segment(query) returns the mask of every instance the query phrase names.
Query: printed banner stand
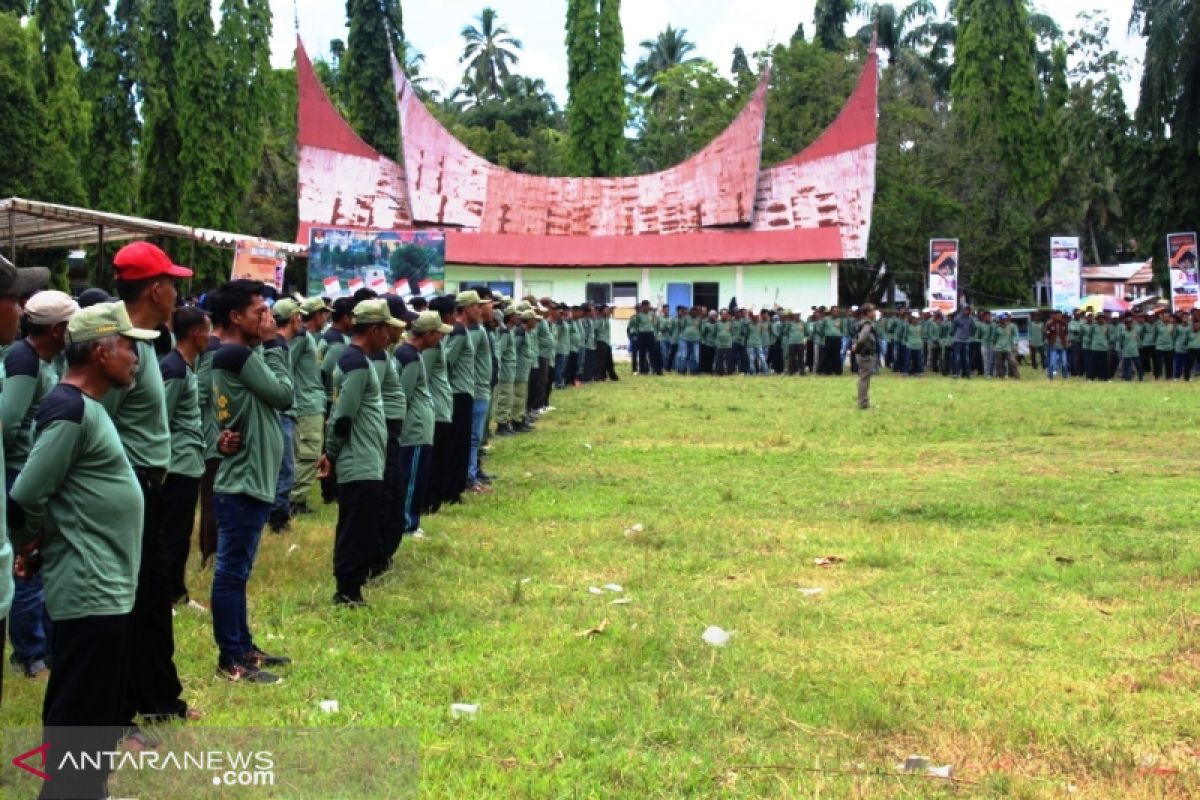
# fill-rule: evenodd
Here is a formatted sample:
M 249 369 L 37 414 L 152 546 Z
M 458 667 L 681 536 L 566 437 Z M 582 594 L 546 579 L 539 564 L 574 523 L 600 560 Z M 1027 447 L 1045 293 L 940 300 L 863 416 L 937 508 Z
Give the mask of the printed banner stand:
M 952 314 L 957 310 L 958 292 L 959 239 L 931 239 L 929 246 L 929 273 L 927 305 L 931 311 L 939 311 L 947 315 Z
M 391 287 L 401 296 L 407 293 L 435 294 L 445 287 L 445 233 L 437 230 L 364 230 L 314 227 L 309 230 L 310 247 L 308 271 L 309 293 L 317 293 L 329 278 L 335 278 L 351 294 L 359 288 L 368 287 L 379 293 L 386 293 Z
M 1052 237 L 1050 242 L 1052 306 L 1057 311 L 1072 311 L 1079 307 L 1081 296 L 1082 254 L 1078 237 Z
M 282 291 L 286 266 L 286 253 L 267 242 L 262 240 L 249 239 L 236 242 L 234 258 L 231 274 L 231 280 L 244 279 L 258 281 L 275 287 L 276 291 Z
M 1197 265 L 1197 234 L 1192 232 L 1171 234 L 1167 238 L 1168 264 L 1170 279 L 1172 311 L 1176 313 L 1190 312 L 1197 306 L 1197 297 L 1200 292 L 1200 276 Z

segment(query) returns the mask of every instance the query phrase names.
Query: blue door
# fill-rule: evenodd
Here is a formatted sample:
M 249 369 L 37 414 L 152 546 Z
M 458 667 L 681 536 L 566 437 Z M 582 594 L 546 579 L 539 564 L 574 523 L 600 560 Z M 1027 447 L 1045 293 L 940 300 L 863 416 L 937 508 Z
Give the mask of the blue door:
M 692 284 L 688 283 L 667 283 L 667 303 L 672 313 L 677 307 L 682 306 L 690 308 L 692 305 Z

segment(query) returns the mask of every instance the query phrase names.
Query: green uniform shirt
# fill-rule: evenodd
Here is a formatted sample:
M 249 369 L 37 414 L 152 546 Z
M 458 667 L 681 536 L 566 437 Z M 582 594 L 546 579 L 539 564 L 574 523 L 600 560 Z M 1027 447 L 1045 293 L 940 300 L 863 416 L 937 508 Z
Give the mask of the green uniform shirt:
M 469 327 L 467 333 L 474 351 L 474 376 L 472 393 L 473 399 L 486 401 L 491 399 L 492 356 L 491 346 L 486 331 L 482 325 L 475 324 Z
M 1068 347 L 1078 343 L 1082 344 L 1082 337 L 1084 326 L 1083 322 L 1073 318 L 1068 322 L 1067 329 Z
M 8 469 L 15 472 L 20 471 L 31 448 L 31 435 L 38 407 L 41 402 L 58 383 L 58 377 L 51 363 L 42 359 L 26 339 L 22 339 L 13 344 L 4 358 L 5 379 L 0 397 L 0 423 L 2 427 L 5 462 Z
M 582 330 L 583 348 L 590 350 L 596 350 L 595 321 L 593 318 L 584 316 L 581 320 L 582 326 Z
M 720 321 L 714 324 L 715 331 L 714 336 L 715 346 L 719 349 L 725 349 L 732 348 L 734 340 L 734 323 L 731 321 Z
M 528 334 L 523 325 L 514 329 L 515 339 L 514 347 L 515 353 L 515 380 L 519 382 L 528 381 L 532 363 L 529 341 L 533 337 Z
M 607 343 L 611 344 L 611 319 L 608 317 L 599 317 L 594 320 L 594 324 L 595 336 L 597 343 Z
M 511 328 L 503 328 L 498 331 L 497 337 L 499 357 L 499 382 L 504 384 L 516 382 L 516 364 L 515 337 Z
M 440 343 L 435 347 L 431 347 L 421 351 L 420 355 L 424 365 L 428 390 L 432 396 L 432 400 L 435 423 L 448 423 L 452 421 L 453 405 L 452 393 L 449 381 L 444 351 Z
M 322 382 L 321 363 L 318 357 L 318 338 L 310 332 L 303 330 L 288 344 L 288 352 L 294 387 L 294 399 L 293 412 L 296 417 L 323 415 L 325 411 L 326 392 Z
M 905 346 L 910 349 L 922 349 L 924 344 L 921 328 L 920 324 L 915 324 L 909 323 L 905 331 Z
M 217 442 L 219 429 L 216 422 L 216 409 L 212 393 L 209 388 L 212 384 L 211 377 L 211 367 L 213 355 L 222 346 L 218 336 L 210 336 L 206 350 L 197 356 L 195 367 L 199 397 L 203 441 L 205 445 L 204 459 L 208 460 L 217 459 L 220 455 L 217 450 Z
M 318 343 L 317 355 L 321 365 L 320 370 L 327 403 L 332 403 L 334 389 L 333 374 L 342 353 L 349 342 L 348 338 L 338 330 L 330 327 L 322 335 Z
M 193 478 L 201 477 L 205 470 L 204 458 L 205 450 L 197 376 L 193 366 L 188 364 L 178 350 L 174 350 L 161 360 L 159 364 L 164 383 L 165 401 L 169 423 L 171 456 L 168 473 Z
M 380 380 L 365 352 L 355 344 L 346 346 L 334 372 L 335 398 L 326 428 L 325 451 L 330 461 L 334 462 L 338 484 L 360 481 L 382 481 L 387 439 Z
M 1118 330 L 1118 340 L 1119 351 L 1122 358 L 1130 358 L 1139 356 L 1139 333 L 1135 326 L 1130 328 L 1122 328 Z
M 469 336 L 466 326 L 460 322 L 453 325 L 453 332 L 445 337 L 442 341 L 452 393 L 473 395 L 475 382 L 475 356 L 473 348 L 473 342 Z
M 1109 332 L 1108 325 L 1096 324 L 1089 327 L 1092 327 L 1090 338 L 1085 342 L 1085 349 L 1098 352 L 1107 352 L 1109 348 L 1108 339 Z
M 135 383 L 130 389 L 109 390 L 100 401 L 112 418 L 133 468 L 159 469 L 166 470 L 170 463 L 170 434 L 166 411 L 163 382 L 156 353 L 151 342 L 136 342 L 139 360 L 135 373 Z
M 287 353 L 274 342 L 264 343 L 262 351 L 238 344 L 224 344 L 212 355 L 211 388 L 217 411 L 218 429 L 231 429 L 241 435 L 241 446 L 237 452 L 223 457 L 216 475 L 214 491 L 227 494 L 243 494 L 264 502 L 274 502 L 278 473 L 283 459 L 283 439 L 278 414 L 290 407 L 293 392 Z
M 549 322 L 545 319 L 538 319 L 536 330 L 538 345 L 538 353 L 540 358 L 546 358 L 553 362 L 552 356 L 556 353 L 557 343 L 554 332 Z
M 1019 334 L 1017 326 L 1013 323 L 1006 324 L 997 324 L 994 329 L 993 342 L 993 347 L 997 352 L 1008 353 L 1016 351 L 1017 341 Z
M 1188 349 L 1188 343 L 1190 339 L 1190 328 L 1182 324 L 1177 324 L 1174 338 L 1174 353 L 1186 353 Z
M 1135 326 L 1138 330 L 1138 338 L 1139 346 L 1150 348 L 1154 347 L 1157 333 L 1157 327 L 1155 323 L 1145 324 L 1135 323 Z
M 557 355 L 567 355 L 571 352 L 570 331 L 570 326 L 567 321 L 560 319 L 556 326 L 555 334 L 556 338 L 555 351 Z M 514 346 L 515 342 L 515 337 L 510 337 L 510 348 Z
M 571 320 L 568 325 L 570 340 L 570 352 L 576 352 L 584 346 L 584 334 L 582 318 Z
M 1173 347 L 1175 324 L 1158 322 L 1155 339 L 1155 346 L 1158 351 L 1171 351 Z
M 392 357 L 390 351 L 384 350 L 370 355 L 371 365 L 379 382 L 385 420 L 389 422 L 402 423 L 406 415 L 407 402 L 400 382 L 398 366 Z
M 1045 338 L 1044 333 L 1045 327 L 1044 323 L 1040 322 L 1030 321 L 1028 328 L 1028 340 L 1031 347 L 1043 347 L 1045 344 Z
M 13 562 L 13 552 L 9 539 L 7 520 L 7 502 L 0 503 L 0 618 L 6 618 L 11 607 L 14 589 L 12 572 Z M 0 474 L 4 474 L 4 465 L 3 448 L 0 446 Z M 0 359 L 0 369 L 2 369 L 2 359 Z
M 402 387 L 408 400 L 406 417 L 402 428 L 401 445 L 405 447 L 432 446 L 434 440 L 435 426 L 434 399 L 428 379 L 425 355 L 439 348 L 429 348 L 419 353 L 411 343 L 405 343 L 396 349 L 395 359 L 399 368 Z
M 697 317 L 684 317 L 679 324 L 678 337 L 679 341 L 700 342 L 702 338 L 701 333 L 701 319 Z
M 654 329 L 658 340 L 662 341 L 673 342 L 674 338 L 675 320 L 668 317 L 659 317 L 656 320 Z
M 140 564 L 144 506 L 141 489 L 115 425 L 103 406 L 73 385 L 59 384 L 46 396 L 37 413 L 30 454 L 11 491 L 11 499 L 24 510 L 25 522 L 16 542 L 18 546 L 43 535 L 42 551 L 46 610 L 53 621 L 125 614 L 132 612 Z

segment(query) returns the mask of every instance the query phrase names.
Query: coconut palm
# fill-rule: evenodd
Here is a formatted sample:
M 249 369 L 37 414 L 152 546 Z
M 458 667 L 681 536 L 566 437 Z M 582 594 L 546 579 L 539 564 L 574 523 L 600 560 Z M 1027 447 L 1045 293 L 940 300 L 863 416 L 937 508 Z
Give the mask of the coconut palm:
M 523 49 L 522 41 L 512 36 L 507 27 L 498 23 L 498 13 L 490 7 L 485 7 L 475 20 L 477 24 L 465 25 L 460 34 L 466 43 L 458 63 L 467 65 L 463 78 L 463 93 L 472 96 L 477 100 L 500 96 L 505 79 L 510 75 L 510 68 L 520 61 L 515 51 Z
M 635 85 L 638 90 L 651 95 L 651 99 L 657 101 L 661 96 L 661 92 L 655 80 L 660 73 L 673 67 L 685 64 L 694 64 L 701 59 L 689 55 L 696 50 L 695 44 L 688 40 L 686 28 L 675 29 L 670 24 L 653 40 L 644 40 L 639 45 L 645 52 L 635 65 L 633 75 Z

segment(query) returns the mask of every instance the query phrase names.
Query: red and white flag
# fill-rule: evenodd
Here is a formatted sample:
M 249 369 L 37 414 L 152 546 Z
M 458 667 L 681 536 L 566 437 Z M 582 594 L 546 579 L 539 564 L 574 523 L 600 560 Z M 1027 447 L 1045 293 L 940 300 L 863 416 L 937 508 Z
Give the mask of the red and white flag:
M 325 278 L 323 284 L 326 295 L 330 297 L 339 297 L 342 292 L 340 282 L 337 276 L 330 276 Z
M 426 297 L 432 295 L 435 291 L 435 285 L 433 281 L 427 278 L 420 281 L 418 287 L 421 296 Z
M 397 280 L 393 287 L 393 293 L 408 302 L 413 296 L 410 290 L 408 280 Z
M 369 286 L 370 289 L 380 295 L 383 295 L 387 293 L 387 286 L 386 279 L 380 275 L 376 275 L 371 278 Z
M 348 294 L 352 295 L 365 286 L 363 279 L 360 277 L 353 277 L 348 282 Z

